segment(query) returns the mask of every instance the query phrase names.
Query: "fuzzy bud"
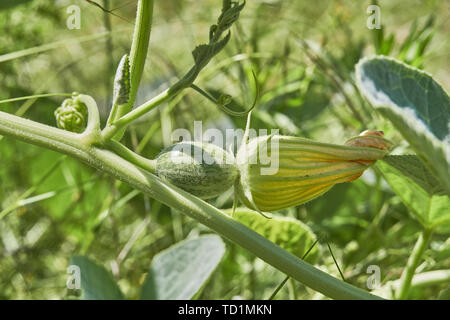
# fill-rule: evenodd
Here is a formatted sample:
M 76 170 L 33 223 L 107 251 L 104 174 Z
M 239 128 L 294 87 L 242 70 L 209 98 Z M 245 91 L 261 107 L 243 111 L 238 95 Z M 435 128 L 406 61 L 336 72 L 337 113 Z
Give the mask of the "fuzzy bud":
M 88 115 L 88 111 L 86 105 L 75 95 L 71 98 L 65 99 L 60 107 L 55 110 L 55 114 L 57 126 L 62 129 L 72 132 L 78 133 L 82 133 L 85 129 L 87 125 Z

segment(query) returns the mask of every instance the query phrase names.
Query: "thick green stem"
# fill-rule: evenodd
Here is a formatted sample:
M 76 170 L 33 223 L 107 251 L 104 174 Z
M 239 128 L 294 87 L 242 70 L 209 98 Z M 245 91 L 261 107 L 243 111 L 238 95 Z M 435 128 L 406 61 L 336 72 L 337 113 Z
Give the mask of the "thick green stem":
M 131 81 L 130 98 L 133 104 L 139 87 L 148 51 L 152 22 L 154 0 L 141 0 L 138 2 L 137 13 L 137 17 L 130 54 Z M 122 116 L 123 114 L 118 113 Z
M 108 150 L 98 148 L 92 145 L 86 145 L 79 135 L 54 128 L 2 112 L 0 112 L 0 134 L 11 136 L 18 139 L 70 155 L 101 171 L 105 172 L 169 206 L 187 215 L 244 248 L 281 271 L 311 288 L 331 298 L 338 299 L 378 299 L 380 298 L 335 278 L 303 261 L 222 212 L 216 208 L 200 199 L 176 187 L 166 183 L 154 175 L 138 167 L 114 153 Z
M 130 53 L 130 84 L 131 82 L 130 94 L 128 103 L 120 106 L 113 106 L 113 108 L 117 107 L 117 110 L 112 110 L 112 114 L 114 114 L 114 119 L 109 119 L 107 123 L 113 123 L 132 110 L 142 76 L 147 55 L 151 31 L 154 0 L 139 0 L 137 8 L 137 16 Z M 114 131 L 114 138 L 118 140 L 123 136 L 124 130 L 122 127 Z
M 79 153 L 84 152 L 85 144 L 81 142 L 82 135 L 52 127 L 19 117 L 0 111 L 0 134 L 11 136 L 23 141 L 41 146 L 61 153 L 68 154 L 76 158 L 79 158 Z
M 275 290 L 267 300 L 274 300 L 275 297 L 278 293 L 283 287 L 290 278 L 289 276 L 286 276 L 283 281 L 279 284 Z
M 423 254 L 427 247 L 430 240 L 432 234 L 432 230 L 424 230 L 420 235 L 417 241 L 409 258 L 406 266 L 401 276 L 400 281 L 400 285 L 396 293 L 396 298 L 402 300 L 407 299 L 412 280 L 416 269 L 420 262 Z
M 102 143 L 102 140 L 100 126 L 100 118 L 98 108 L 96 103 L 94 99 L 87 95 L 78 95 L 78 97 L 86 106 L 88 110 L 88 119 L 87 126 L 85 130 L 80 137 L 83 141 L 85 145 L 86 144 Z
M 110 32 L 103 32 L 95 34 L 79 37 L 68 37 L 67 39 L 50 43 L 45 44 L 38 46 L 0 55 L 0 63 L 8 61 L 17 59 L 25 56 L 37 54 L 55 49 L 58 49 L 62 47 L 67 47 L 69 44 L 74 43 L 78 45 L 81 43 L 100 39 L 110 35 Z M 117 30 L 118 32 L 123 30 Z

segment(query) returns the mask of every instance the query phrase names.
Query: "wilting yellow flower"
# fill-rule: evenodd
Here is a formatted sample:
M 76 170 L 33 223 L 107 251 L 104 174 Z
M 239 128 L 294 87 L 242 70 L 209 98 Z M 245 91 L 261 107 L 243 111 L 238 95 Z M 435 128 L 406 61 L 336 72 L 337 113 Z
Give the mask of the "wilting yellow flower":
M 392 147 L 392 143 L 384 138 L 382 131 L 364 131 L 361 135 L 348 140 L 344 145 L 338 145 L 316 142 L 308 139 L 286 136 L 265 136 L 252 139 L 240 148 L 236 158 L 240 173 L 240 177 L 236 184 L 236 190 L 240 199 L 247 207 L 261 211 L 272 211 L 290 207 L 307 202 L 325 193 L 334 185 L 338 183 L 353 181 L 361 176 L 363 172 L 377 160 L 388 154 Z

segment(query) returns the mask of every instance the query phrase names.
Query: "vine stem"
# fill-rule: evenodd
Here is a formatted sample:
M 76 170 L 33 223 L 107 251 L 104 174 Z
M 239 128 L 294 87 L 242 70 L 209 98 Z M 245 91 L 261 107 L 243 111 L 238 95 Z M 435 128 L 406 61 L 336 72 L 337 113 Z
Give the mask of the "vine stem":
M 98 109 L 97 105 L 95 101 L 91 96 L 81 94 L 77 96 L 81 102 L 82 102 L 86 105 L 88 112 L 88 117 L 86 129 L 84 131 L 80 136 L 80 137 L 86 145 L 94 143 L 100 143 L 102 142 L 100 126 L 100 118 Z
M 132 151 L 119 142 L 114 140 L 109 140 L 104 144 L 118 155 L 136 165 L 154 174 L 156 170 L 156 160 L 147 159 Z
M 148 50 L 151 31 L 153 12 L 154 0 L 139 0 L 137 7 L 137 15 L 130 53 L 130 93 L 128 103 L 120 106 L 113 106 L 111 113 L 115 117 L 112 119 L 108 119 L 108 124 L 113 123 L 124 115 L 131 111 L 133 107 L 143 72 Z M 120 140 L 124 133 L 124 126 L 120 127 L 108 125 L 110 135 L 106 139 L 114 138 Z
M 409 291 L 415 271 L 420 262 L 421 258 L 429 243 L 432 234 L 432 230 L 426 229 L 421 232 L 421 233 L 417 241 L 409 258 L 406 266 L 401 276 L 400 281 L 400 285 L 396 293 L 396 298 L 402 300 L 407 299 Z
M 380 298 L 333 277 L 298 258 L 239 222 L 233 219 L 208 203 L 178 188 L 163 181 L 156 176 L 126 160 L 110 150 L 100 148 L 84 142 L 82 135 L 69 132 L 25 119 L 0 111 L 0 133 L 37 145 L 69 155 L 84 162 L 98 170 L 107 173 L 165 204 L 185 214 L 208 227 L 214 231 L 242 247 L 281 271 L 311 288 L 333 299 L 380 299 Z
M 163 102 L 169 99 L 173 95 L 169 94 L 169 89 L 167 89 L 162 92 L 148 101 L 141 105 L 137 107 L 123 116 L 119 119 L 108 125 L 103 129 L 102 134 L 104 140 L 108 140 L 112 138 L 119 130 L 123 129 L 131 122 L 137 119 L 147 112 L 161 104 Z

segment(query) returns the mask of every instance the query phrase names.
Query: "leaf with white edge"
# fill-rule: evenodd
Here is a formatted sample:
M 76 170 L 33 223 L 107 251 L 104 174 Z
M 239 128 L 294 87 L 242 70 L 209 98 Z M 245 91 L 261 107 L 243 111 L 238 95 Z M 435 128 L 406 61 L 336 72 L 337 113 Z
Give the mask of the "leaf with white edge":
M 315 242 L 317 238 L 315 234 L 311 231 L 309 227 L 300 221 L 292 218 L 273 215 L 268 219 L 257 212 L 246 208 L 237 208 L 232 217 L 279 246 L 300 258 L 302 258 Z M 319 255 L 319 250 L 316 244 L 307 255 L 304 260 L 312 264 L 316 262 Z M 225 213 L 231 215 L 232 210 L 225 210 Z
M 78 255 L 72 256 L 70 264 L 79 267 L 81 279 L 82 298 L 86 300 L 120 300 L 124 299 L 123 294 L 110 273 L 102 266 L 97 264 L 87 257 Z
M 183 241 L 171 247 L 155 256 L 153 260 L 148 274 L 141 290 L 141 299 L 148 300 L 185 300 L 193 298 L 203 287 L 220 262 L 225 252 L 225 245 L 219 236 L 213 235 L 207 235 L 195 239 Z
M 444 90 L 429 74 L 400 62 L 394 59 L 381 56 L 371 58 L 363 58 L 356 66 L 356 78 L 359 89 L 375 108 L 381 112 L 384 117 L 388 118 L 430 169 L 435 176 L 441 183 L 448 194 L 450 194 L 450 98 Z
M 429 172 L 424 171 L 425 167 L 420 168 L 414 160 L 408 159 L 404 159 L 400 158 L 391 158 L 387 161 L 383 160 L 377 162 L 376 166 L 380 169 L 384 177 L 392 189 L 399 197 L 404 204 L 409 210 L 412 215 L 427 229 L 434 229 L 450 222 L 450 198 L 446 195 L 439 194 L 438 189 L 434 188 L 430 185 L 431 181 Z M 409 171 L 405 175 L 405 167 Z M 411 166 L 411 163 L 418 166 L 415 167 Z M 394 163 L 393 167 L 390 163 Z M 399 164 L 403 161 L 405 163 Z

